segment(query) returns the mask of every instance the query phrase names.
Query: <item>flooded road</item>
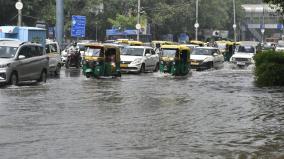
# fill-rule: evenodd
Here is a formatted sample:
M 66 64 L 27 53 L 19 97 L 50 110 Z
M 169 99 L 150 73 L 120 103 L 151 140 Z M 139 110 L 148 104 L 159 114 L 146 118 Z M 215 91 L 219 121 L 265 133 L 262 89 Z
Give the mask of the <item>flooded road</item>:
M 85 79 L 77 69 L 61 70 L 60 79 L 52 78 L 45 84 L 26 85 L 18 87 L 0 87 L 0 158 L 22 159 L 45 158 L 59 159 L 88 158 L 107 159 L 111 158 L 120 159 L 192 159 L 198 158 L 203 159 L 212 158 L 216 159 L 277 158 L 284 154 L 284 88 L 259 88 L 254 86 L 253 82 L 254 78 L 251 70 L 234 70 L 226 68 L 219 70 L 200 72 L 193 72 L 192 78 L 182 79 L 163 78 L 159 73 L 153 73 L 138 75 L 124 75 L 121 79 L 107 80 Z

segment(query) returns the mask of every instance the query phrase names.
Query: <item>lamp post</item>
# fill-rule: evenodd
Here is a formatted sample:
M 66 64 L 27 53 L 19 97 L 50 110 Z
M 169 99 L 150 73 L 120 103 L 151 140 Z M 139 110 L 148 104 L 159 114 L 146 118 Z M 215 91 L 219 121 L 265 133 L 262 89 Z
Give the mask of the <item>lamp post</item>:
M 18 11 L 18 25 L 17 23 L 18 26 L 22 26 L 22 14 L 23 4 L 21 0 L 17 0 L 19 1 L 15 4 L 15 6 Z
M 96 38 L 96 42 L 99 40 L 97 39 L 98 37 L 97 33 L 98 34 L 97 28 L 98 24 L 99 23 L 95 22 L 96 28 L 95 27 L 96 34 L 95 32 L 96 36 L 95 34 Z
M 238 41 L 237 40 L 236 29 L 237 29 L 236 20 L 236 7 L 235 0 L 233 0 L 233 6 L 234 18 L 234 22 L 233 26 L 234 32 L 234 42 Z
M 137 14 L 138 12 L 137 18 L 137 22 L 136 26 L 137 32 L 137 41 L 141 40 L 140 39 L 140 31 L 141 27 L 140 20 L 140 8 L 141 2 L 142 1 L 138 0 L 138 10 Z
M 196 0 L 196 23 L 194 24 L 195 30 L 195 40 L 198 40 L 198 30 L 199 26 L 198 19 L 198 14 L 199 0 Z

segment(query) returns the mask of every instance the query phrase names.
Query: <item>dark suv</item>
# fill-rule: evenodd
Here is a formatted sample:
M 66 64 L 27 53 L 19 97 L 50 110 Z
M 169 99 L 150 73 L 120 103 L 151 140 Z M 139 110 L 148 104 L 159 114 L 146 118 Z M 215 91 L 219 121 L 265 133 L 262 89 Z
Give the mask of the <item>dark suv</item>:
M 27 81 L 36 80 L 39 82 L 46 82 L 47 75 L 49 64 L 49 59 L 45 52 L 43 47 L 41 45 L 33 43 L 17 41 L 0 41 L 0 83 L 8 83 L 13 85 L 17 85 L 21 81 Z

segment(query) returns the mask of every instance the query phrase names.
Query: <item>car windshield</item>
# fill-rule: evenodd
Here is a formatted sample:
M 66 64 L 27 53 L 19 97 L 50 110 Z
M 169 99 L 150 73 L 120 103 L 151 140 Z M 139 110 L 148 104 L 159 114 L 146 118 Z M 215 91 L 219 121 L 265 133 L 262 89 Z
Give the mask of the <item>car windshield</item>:
M 123 49 L 122 50 L 122 54 L 121 52 L 122 55 L 137 56 L 143 56 L 144 50 L 144 48 L 125 48 Z
M 239 46 L 236 48 L 236 52 L 247 53 L 254 53 L 255 51 L 254 47 L 252 46 Z
M 13 58 L 16 54 L 18 48 L 16 47 L 2 46 L 0 46 L 0 58 Z
M 213 52 L 217 52 L 215 50 L 211 49 L 199 48 L 195 48 L 191 54 L 194 55 L 213 55 Z
M 78 47 L 80 51 L 84 51 L 85 50 L 85 46 L 80 44 L 78 44 Z
M 95 48 L 89 48 L 91 47 L 87 48 L 87 50 L 85 54 L 87 56 L 94 56 L 99 57 L 101 52 L 101 49 Z
M 175 57 L 176 56 L 177 50 L 175 49 L 163 49 L 162 54 L 162 56 L 167 57 Z

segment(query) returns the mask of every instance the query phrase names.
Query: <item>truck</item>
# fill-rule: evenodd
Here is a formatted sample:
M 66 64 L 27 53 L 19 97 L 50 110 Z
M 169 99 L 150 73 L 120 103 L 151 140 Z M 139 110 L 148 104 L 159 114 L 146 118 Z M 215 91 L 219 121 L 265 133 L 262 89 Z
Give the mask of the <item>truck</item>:
M 0 39 L 7 39 L 11 40 L 12 39 L 19 40 L 25 42 L 32 42 L 40 44 L 44 47 L 45 47 L 46 39 L 46 30 L 41 28 L 31 27 L 27 27 L 9 26 L 0 26 Z

